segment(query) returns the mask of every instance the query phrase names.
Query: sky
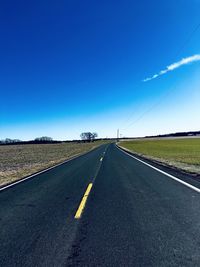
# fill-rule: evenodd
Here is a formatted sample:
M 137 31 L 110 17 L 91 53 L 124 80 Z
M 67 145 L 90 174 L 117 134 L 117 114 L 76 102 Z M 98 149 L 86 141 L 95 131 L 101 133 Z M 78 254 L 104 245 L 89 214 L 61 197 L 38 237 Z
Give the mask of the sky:
M 86 131 L 97 132 L 100 137 L 115 137 L 119 127 L 121 136 L 141 136 L 161 134 L 182 131 L 191 131 L 200 130 L 200 59 L 200 26 L 200 0 L 172 0 L 164 1 L 156 0 L 148 1 L 144 0 L 76 1 L 67 0 L 59 1 L 8 1 L 1 1 L 0 21 L 0 139 L 9 138 L 17 138 L 23 140 L 29 140 L 41 136 L 49 136 L 58 140 L 68 140 L 80 138 L 80 133 Z

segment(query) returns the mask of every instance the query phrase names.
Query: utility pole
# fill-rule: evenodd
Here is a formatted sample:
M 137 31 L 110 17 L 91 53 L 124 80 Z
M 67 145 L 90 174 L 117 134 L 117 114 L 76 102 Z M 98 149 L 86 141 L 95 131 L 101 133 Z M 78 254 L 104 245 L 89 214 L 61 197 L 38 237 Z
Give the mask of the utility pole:
M 119 129 L 117 129 L 117 143 L 119 140 Z

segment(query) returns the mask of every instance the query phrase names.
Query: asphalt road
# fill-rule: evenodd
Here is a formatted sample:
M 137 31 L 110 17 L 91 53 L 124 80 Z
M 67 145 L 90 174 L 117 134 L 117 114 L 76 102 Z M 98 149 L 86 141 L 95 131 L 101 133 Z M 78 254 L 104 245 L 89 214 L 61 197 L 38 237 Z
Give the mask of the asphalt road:
M 102 146 L 80 157 L 0 192 L 0 266 L 133 266 L 200 266 L 200 193 L 178 182 L 122 152 L 115 145 L 111 144 Z M 75 215 L 79 209 L 81 217 L 76 219 Z M 90 191 L 86 189 L 91 185 Z M 198 181 L 194 186 L 198 186 Z

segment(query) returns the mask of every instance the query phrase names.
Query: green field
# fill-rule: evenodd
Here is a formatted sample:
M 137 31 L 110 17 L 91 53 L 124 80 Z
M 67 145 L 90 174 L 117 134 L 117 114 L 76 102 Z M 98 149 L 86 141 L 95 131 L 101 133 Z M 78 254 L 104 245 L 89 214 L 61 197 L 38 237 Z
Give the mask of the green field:
M 120 145 L 125 148 L 134 152 L 152 159 L 154 159 L 168 164 L 182 169 L 191 172 L 200 173 L 200 138 L 191 138 L 177 139 L 173 138 L 175 139 L 149 140 L 139 139 L 137 140 L 120 142 L 119 146 Z
M 0 185 L 2 185 L 11 182 L 38 171 L 55 165 L 66 160 L 73 156 L 86 152 L 106 142 L 98 141 L 88 143 L 70 143 L 48 144 L 38 144 L 16 145 L 8 145 L 0 146 Z

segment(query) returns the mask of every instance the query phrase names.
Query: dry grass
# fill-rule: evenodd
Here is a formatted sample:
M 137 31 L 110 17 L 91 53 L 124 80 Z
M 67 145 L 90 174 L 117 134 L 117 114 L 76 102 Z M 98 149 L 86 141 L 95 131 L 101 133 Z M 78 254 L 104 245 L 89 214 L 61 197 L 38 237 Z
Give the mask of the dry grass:
M 81 154 L 94 148 L 104 143 L 100 141 L 97 141 L 93 143 L 70 143 L 48 144 L 41 144 L 19 145 L 12 145 L 0 146 L 0 185 L 6 184 L 19 179 L 36 172 L 41 170 L 55 165 L 66 160 L 75 155 Z
M 147 157 L 167 164 L 182 169 L 186 171 L 200 174 L 200 138 L 187 138 L 177 139 L 173 138 L 175 139 L 145 140 L 143 139 L 139 140 L 123 142 L 120 143 L 121 146 L 134 152 Z

